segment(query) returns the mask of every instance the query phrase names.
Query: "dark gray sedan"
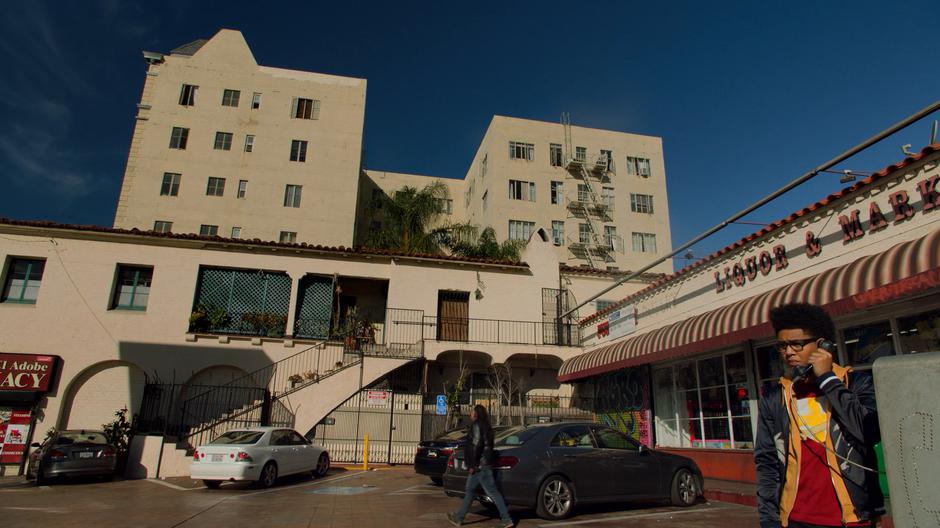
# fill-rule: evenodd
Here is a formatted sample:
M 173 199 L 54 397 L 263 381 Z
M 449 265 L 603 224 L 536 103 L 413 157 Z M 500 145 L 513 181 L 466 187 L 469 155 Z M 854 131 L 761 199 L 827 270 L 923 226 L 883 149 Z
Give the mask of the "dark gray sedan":
M 79 476 L 96 476 L 110 478 L 114 476 L 116 465 L 116 449 L 110 445 L 102 431 L 88 430 L 66 430 L 56 432 L 42 444 L 35 443 L 31 446 L 38 448 L 30 455 L 26 478 L 34 478 L 41 485 L 56 477 Z
M 535 509 L 541 518 L 553 520 L 567 518 L 578 504 L 655 499 L 667 499 L 677 506 L 691 506 L 703 493 L 703 480 L 701 472 L 693 460 L 680 456 L 652 450 L 616 430 L 601 424 L 572 422 L 509 428 L 495 437 L 496 461 L 494 476 L 508 504 Z M 458 450 L 450 457 L 444 479 L 445 494 L 462 498 L 468 473 L 462 450 Z M 479 488 L 477 498 L 486 506 L 491 508 L 492 502 Z

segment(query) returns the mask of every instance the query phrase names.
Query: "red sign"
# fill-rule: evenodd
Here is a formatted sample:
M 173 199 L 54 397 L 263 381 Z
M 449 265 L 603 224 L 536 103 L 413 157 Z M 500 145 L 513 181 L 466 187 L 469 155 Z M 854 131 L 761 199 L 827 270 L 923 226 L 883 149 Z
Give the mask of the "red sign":
M 0 430 L 2 430 L 2 435 L 0 435 L 0 463 L 5 464 L 13 464 L 20 463 L 26 451 L 26 446 L 31 420 L 31 415 L 29 411 L 13 411 L 9 414 L 9 418 L 0 414 Z
M 29 391 L 48 392 L 51 384 L 56 356 L 50 356 L 15 354 L 0 354 L 0 391 Z

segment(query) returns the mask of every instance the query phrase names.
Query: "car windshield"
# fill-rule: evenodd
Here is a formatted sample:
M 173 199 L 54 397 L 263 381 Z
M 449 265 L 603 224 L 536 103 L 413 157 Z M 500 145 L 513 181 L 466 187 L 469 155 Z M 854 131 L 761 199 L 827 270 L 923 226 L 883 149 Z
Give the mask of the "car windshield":
M 497 432 L 494 437 L 494 445 L 497 447 L 516 446 L 521 445 L 530 440 L 537 434 L 538 430 L 534 428 L 528 428 L 521 426 L 516 426 Z
M 255 444 L 261 437 L 265 433 L 257 431 L 229 431 L 212 441 L 211 444 L 239 444 L 243 445 L 250 444 Z
M 59 434 L 53 445 L 60 446 L 83 444 L 91 444 L 108 445 L 107 439 L 101 432 L 64 431 Z
M 435 439 L 440 441 L 453 440 L 459 440 L 464 438 L 467 434 L 467 429 L 456 429 L 442 434 Z

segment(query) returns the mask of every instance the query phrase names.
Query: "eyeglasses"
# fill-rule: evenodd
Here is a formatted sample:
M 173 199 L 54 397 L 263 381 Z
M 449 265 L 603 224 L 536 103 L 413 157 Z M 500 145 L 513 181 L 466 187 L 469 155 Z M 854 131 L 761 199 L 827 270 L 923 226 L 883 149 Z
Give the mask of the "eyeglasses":
M 806 339 L 802 339 L 782 341 L 778 341 L 775 343 L 775 347 L 782 352 L 788 348 L 792 348 L 795 352 L 801 352 L 805 345 L 816 342 L 818 338 L 808 338 Z

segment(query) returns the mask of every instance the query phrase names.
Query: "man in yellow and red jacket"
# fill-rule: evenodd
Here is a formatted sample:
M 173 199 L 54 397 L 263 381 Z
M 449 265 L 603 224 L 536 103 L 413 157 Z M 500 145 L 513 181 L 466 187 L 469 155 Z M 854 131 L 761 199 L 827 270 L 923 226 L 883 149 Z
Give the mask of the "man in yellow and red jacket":
M 771 311 L 770 318 L 777 336 L 776 346 L 787 367 L 787 375 L 761 396 L 755 449 L 758 483 L 758 510 L 761 528 L 871 527 L 883 509 L 883 498 L 878 484 L 874 446 L 880 439 L 872 376 L 834 364 L 830 345 L 835 339 L 835 327 L 829 315 L 819 306 L 799 303 L 778 307 Z

